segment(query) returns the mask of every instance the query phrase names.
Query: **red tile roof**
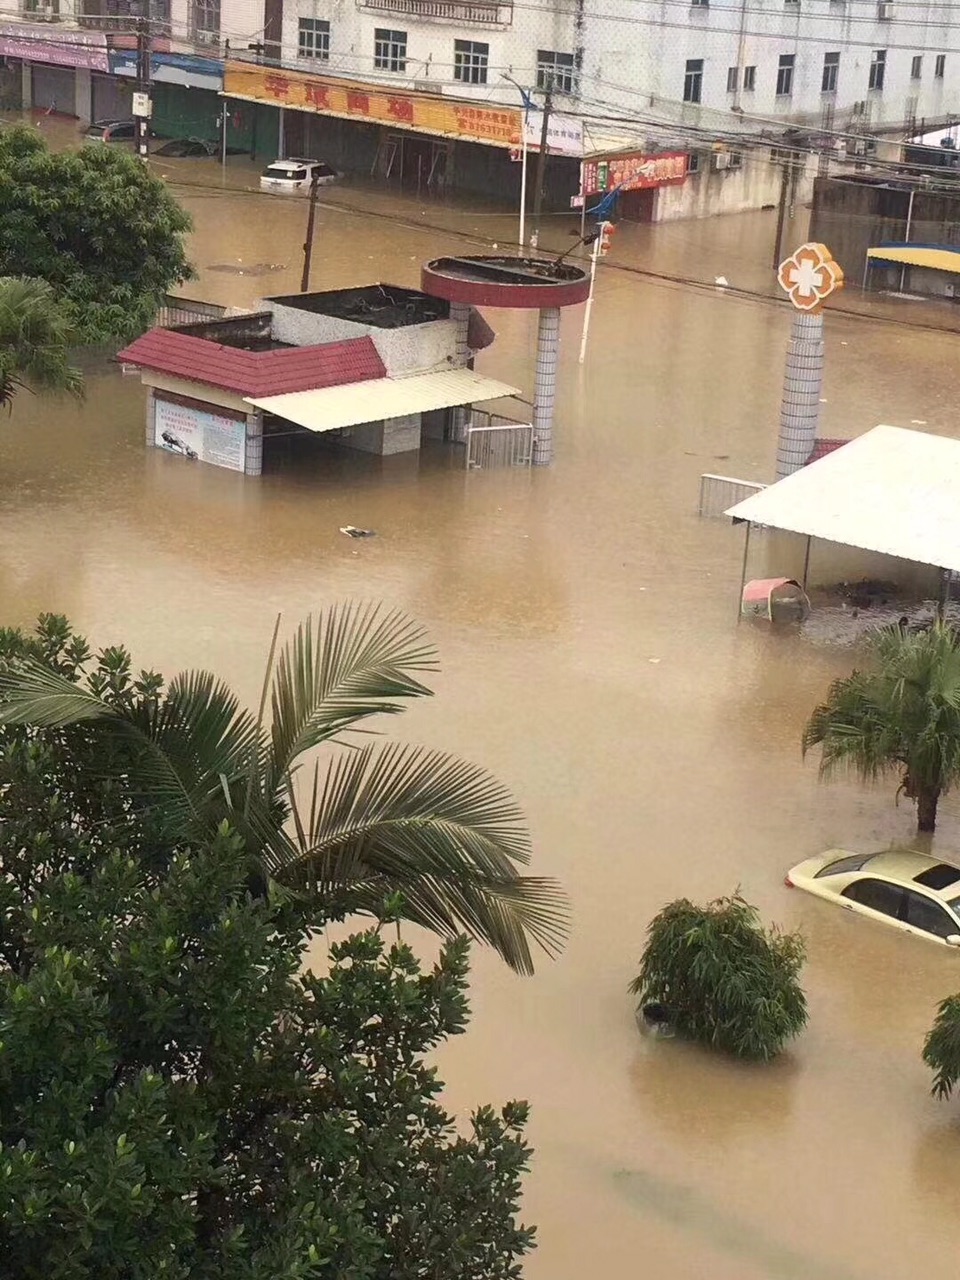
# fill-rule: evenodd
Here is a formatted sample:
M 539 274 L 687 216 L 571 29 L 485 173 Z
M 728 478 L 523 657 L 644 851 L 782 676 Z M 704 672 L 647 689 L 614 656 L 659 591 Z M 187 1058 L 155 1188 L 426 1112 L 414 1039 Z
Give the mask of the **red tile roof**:
M 122 362 L 190 381 L 217 387 L 239 395 L 257 398 L 386 377 L 386 369 L 371 339 L 364 337 L 317 346 L 299 347 L 257 352 L 246 351 L 170 329 L 155 328 L 133 342 L 117 355 Z
M 805 465 L 809 465 L 846 444 L 847 440 L 823 438 L 819 438 L 815 440 L 813 448 L 806 461 Z

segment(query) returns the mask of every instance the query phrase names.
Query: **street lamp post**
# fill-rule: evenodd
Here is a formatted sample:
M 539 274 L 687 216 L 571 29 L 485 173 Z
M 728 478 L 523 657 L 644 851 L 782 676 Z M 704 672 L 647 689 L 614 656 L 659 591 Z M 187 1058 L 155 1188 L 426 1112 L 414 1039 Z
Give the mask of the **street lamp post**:
M 520 135 L 521 149 L 521 180 L 519 214 L 518 242 L 521 250 L 525 248 L 526 239 L 525 234 L 525 220 L 526 216 L 528 157 L 527 132 L 527 122 L 529 109 L 532 104 L 528 92 L 511 76 L 503 72 L 501 78 L 514 85 L 520 94 L 523 104 Z

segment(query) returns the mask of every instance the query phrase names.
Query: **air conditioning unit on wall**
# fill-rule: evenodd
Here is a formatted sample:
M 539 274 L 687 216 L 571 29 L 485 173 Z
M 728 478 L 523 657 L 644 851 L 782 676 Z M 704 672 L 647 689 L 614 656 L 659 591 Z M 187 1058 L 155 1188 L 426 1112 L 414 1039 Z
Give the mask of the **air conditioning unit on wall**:
M 720 172 L 726 170 L 731 167 L 731 153 L 724 151 L 717 151 L 712 153 L 711 160 L 711 168 L 716 172 Z

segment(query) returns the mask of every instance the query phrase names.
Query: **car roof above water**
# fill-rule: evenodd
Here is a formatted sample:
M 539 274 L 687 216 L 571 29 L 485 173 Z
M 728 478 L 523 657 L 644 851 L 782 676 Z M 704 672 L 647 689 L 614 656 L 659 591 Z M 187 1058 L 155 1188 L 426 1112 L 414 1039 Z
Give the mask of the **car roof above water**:
M 949 861 L 906 848 L 894 848 L 867 855 L 858 875 L 878 875 L 903 883 L 917 882 L 927 890 L 946 900 L 960 896 L 960 868 Z M 917 881 L 917 876 L 925 876 L 941 866 L 954 872 L 952 879 L 945 870 L 942 876 L 934 876 L 935 884 L 925 884 L 923 880 Z M 848 851 L 836 849 L 825 856 L 825 862 L 831 862 L 853 855 Z

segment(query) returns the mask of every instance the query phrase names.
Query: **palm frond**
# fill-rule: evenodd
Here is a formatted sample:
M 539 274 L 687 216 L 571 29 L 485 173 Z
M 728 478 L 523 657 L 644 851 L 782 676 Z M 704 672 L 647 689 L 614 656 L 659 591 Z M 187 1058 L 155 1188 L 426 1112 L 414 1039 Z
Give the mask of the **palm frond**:
M 121 712 L 95 694 L 67 677 L 32 659 L 22 659 L 13 665 L 0 670 L 0 723 L 56 728 L 87 721 L 119 719 Z
M 266 789 L 276 789 L 305 752 L 374 714 L 395 714 L 402 710 L 399 700 L 431 695 L 429 688 L 413 677 L 415 672 L 437 671 L 435 648 L 425 642 L 423 629 L 400 611 L 387 611 L 380 605 L 345 604 L 301 623 L 292 639 L 281 650 L 274 677 L 271 697 L 272 719 L 272 755 Z
M 274 874 L 285 883 L 312 885 L 322 898 L 335 898 L 347 892 L 365 895 L 369 909 L 389 894 L 401 894 L 407 917 L 446 935 L 461 931 L 492 946 L 519 972 L 531 972 L 530 939 L 550 955 L 559 951 L 568 930 L 568 914 L 564 892 L 550 880 L 521 877 L 517 868 L 529 860 L 530 844 L 521 813 L 508 792 L 481 769 L 442 753 L 402 744 L 377 744 L 336 756 L 315 789 L 308 816 L 298 815 L 299 848 L 295 859 L 272 867 Z

